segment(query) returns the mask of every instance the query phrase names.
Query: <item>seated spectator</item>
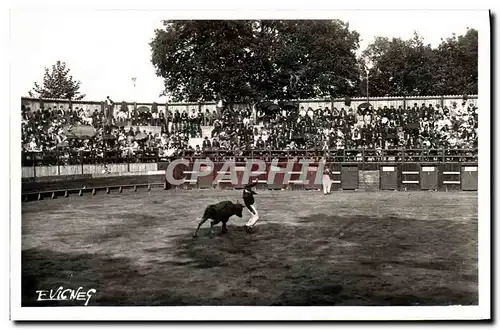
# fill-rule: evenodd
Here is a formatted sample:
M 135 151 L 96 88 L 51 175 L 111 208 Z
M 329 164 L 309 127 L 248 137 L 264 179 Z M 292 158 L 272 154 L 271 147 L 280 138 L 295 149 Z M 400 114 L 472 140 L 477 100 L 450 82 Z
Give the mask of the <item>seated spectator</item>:
M 202 147 L 204 151 L 206 150 L 210 150 L 212 146 L 211 147 L 211 143 L 209 139 L 207 138 L 209 137 L 205 137 L 202 144 Z

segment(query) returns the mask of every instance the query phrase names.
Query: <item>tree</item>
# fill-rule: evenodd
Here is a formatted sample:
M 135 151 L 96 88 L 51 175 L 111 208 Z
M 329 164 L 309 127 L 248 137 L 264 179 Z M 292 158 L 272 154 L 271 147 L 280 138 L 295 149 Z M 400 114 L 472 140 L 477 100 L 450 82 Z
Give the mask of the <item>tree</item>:
M 164 29 L 156 30 L 154 39 L 150 44 L 152 52 L 152 62 L 158 76 L 164 77 L 165 91 L 173 95 L 175 101 L 215 101 L 221 98 L 230 106 L 235 103 L 256 103 L 263 100 L 287 100 L 301 98 L 344 95 L 354 93 L 359 84 L 355 52 L 358 47 L 359 34 L 350 31 L 347 25 L 340 21 L 269 21 L 251 20 L 227 21 L 164 21 Z
M 73 80 L 73 78 L 70 74 L 65 62 L 57 61 L 55 65 L 52 65 L 52 68 L 49 72 L 49 68 L 45 67 L 45 72 L 42 85 L 35 82 L 33 90 L 28 92 L 30 97 L 45 98 L 51 98 L 75 100 L 82 100 L 87 95 L 79 93 L 81 82 Z
M 415 95 L 430 95 L 435 94 L 435 88 L 433 84 L 433 51 L 430 45 L 424 45 L 423 40 L 416 32 L 411 40 L 404 40 L 400 38 L 393 38 L 377 37 L 374 42 L 369 45 L 362 55 L 363 60 L 372 62 L 373 66 L 369 71 L 368 84 L 369 82 L 369 96 L 376 96 Z M 363 77 L 363 90 L 366 90 L 366 77 Z
M 152 51 L 152 61 L 158 75 L 164 78 L 165 91 L 173 95 L 174 101 L 187 101 L 192 102 L 203 101 L 215 101 L 222 97 L 229 103 L 243 102 L 253 97 L 253 90 L 249 83 L 251 71 L 251 60 L 249 50 L 252 45 L 252 30 L 250 21 L 164 21 L 165 30 L 155 30 L 155 38 L 150 44 Z
M 458 36 L 453 33 L 453 36 L 442 41 L 435 52 L 435 85 L 437 92 L 443 95 L 451 95 L 474 94 L 478 94 L 478 31 L 474 29 L 467 29 L 467 32 L 463 35 Z
M 261 67 L 268 68 L 260 74 L 267 79 L 268 85 L 264 91 L 268 99 L 288 100 L 293 99 L 303 99 L 315 97 L 353 96 L 359 86 L 358 66 L 355 53 L 359 46 L 359 33 L 350 30 L 348 25 L 339 20 L 322 21 L 318 20 L 294 21 L 284 20 L 286 21 L 261 21 L 261 32 L 257 41 L 260 52 L 259 60 Z
M 437 48 L 433 48 L 429 45 L 425 45 L 422 38 L 415 32 L 413 39 L 405 40 L 398 38 L 391 38 L 378 37 L 363 52 L 359 65 L 363 66 L 364 61 L 370 61 L 374 65 L 369 71 L 369 96 L 427 95 L 450 95 L 477 94 L 478 68 L 477 31 L 473 29 L 468 29 L 465 35 L 458 36 L 454 35 L 450 38 L 444 39 Z M 362 79 L 362 91 L 366 91 L 366 73 Z

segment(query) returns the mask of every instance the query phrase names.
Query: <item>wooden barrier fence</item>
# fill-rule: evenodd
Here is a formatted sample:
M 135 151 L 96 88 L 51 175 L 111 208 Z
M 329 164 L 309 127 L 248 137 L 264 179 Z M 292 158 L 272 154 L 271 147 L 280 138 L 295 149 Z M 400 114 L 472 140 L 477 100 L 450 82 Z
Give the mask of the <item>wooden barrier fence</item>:
M 172 189 L 241 189 L 250 179 L 258 181 L 258 189 L 281 190 L 321 190 L 324 167 L 328 167 L 331 173 L 332 191 L 352 190 L 369 191 L 391 190 L 396 191 L 415 191 L 419 190 L 436 191 L 478 191 L 478 163 L 445 162 L 379 163 L 364 166 L 360 163 L 311 162 L 303 172 L 302 164 L 285 162 L 265 163 L 265 170 L 256 173 L 257 168 L 252 166 L 253 174 L 245 175 L 246 163 L 234 163 L 236 183 L 227 178 L 220 179 L 219 173 L 232 174 L 220 163 L 215 163 L 213 167 L 206 167 L 195 168 L 193 161 L 186 164 L 177 164 L 173 170 L 173 178 L 181 181 L 180 183 L 166 182 L 166 170 L 159 170 L 146 174 L 109 175 L 97 176 L 90 174 L 67 176 L 28 178 L 23 179 L 22 188 L 23 201 L 43 198 L 49 196 L 53 198 L 78 193 L 79 197 L 89 193 L 93 195 L 100 191 L 104 191 L 108 194 L 112 191 L 120 191 L 132 188 L 136 191 L 140 188 L 146 187 L 150 190 L 158 186 L 165 190 Z

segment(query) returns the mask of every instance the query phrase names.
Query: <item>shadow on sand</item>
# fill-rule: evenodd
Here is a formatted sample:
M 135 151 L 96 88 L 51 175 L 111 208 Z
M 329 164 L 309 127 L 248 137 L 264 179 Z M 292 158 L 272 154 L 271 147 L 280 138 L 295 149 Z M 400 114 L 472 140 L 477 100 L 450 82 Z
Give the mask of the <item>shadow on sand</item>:
M 22 252 L 22 306 L 61 305 L 83 305 L 73 301 L 43 303 L 35 301 L 35 290 L 56 288 L 60 286 L 74 288 L 96 288 L 97 293 L 88 305 L 142 306 L 165 305 L 274 305 L 301 306 L 360 305 L 473 305 L 478 303 L 477 284 L 477 246 L 473 252 L 464 244 L 477 241 L 477 224 L 455 223 L 447 220 L 433 221 L 418 221 L 413 219 L 387 218 L 373 218 L 361 216 L 339 217 L 316 214 L 301 219 L 296 225 L 260 222 L 253 234 L 246 234 L 242 227 L 229 225 L 227 234 L 216 233 L 212 238 L 204 227 L 197 238 L 192 238 L 190 232 L 168 237 L 173 248 L 151 247 L 142 251 L 143 255 L 154 256 L 158 262 L 142 266 L 134 260 L 94 254 L 74 254 L 56 253 L 49 250 L 30 249 Z M 98 236 L 103 240 L 107 239 L 107 234 Z

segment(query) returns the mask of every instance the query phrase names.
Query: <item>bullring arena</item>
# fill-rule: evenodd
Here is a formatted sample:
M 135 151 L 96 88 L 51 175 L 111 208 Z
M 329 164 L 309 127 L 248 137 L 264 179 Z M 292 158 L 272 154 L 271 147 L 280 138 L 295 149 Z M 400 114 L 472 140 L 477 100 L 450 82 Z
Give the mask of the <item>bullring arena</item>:
M 442 305 L 478 305 L 478 202 L 477 95 L 469 98 L 443 96 L 423 98 L 373 98 L 368 112 L 356 112 L 366 99 L 340 100 L 309 101 L 279 113 L 274 110 L 261 117 L 244 109 L 232 109 L 239 118 L 213 104 L 116 104 L 108 110 L 102 102 L 67 103 L 63 100 L 23 99 L 22 230 L 22 306 L 82 305 L 82 300 L 37 301 L 37 289 L 78 288 L 95 289 L 88 306 L 284 305 L 288 306 L 349 305 Z M 248 168 L 257 184 L 256 202 L 260 218 L 251 234 L 242 229 L 251 215 L 246 208 L 242 218 L 230 217 L 227 234 L 220 233 L 220 224 L 211 236 L 208 222 L 192 237 L 206 206 L 223 200 L 241 201 Z M 323 194 L 320 181 L 325 166 L 331 171 L 331 194 Z M 236 181 L 217 178 L 229 160 Z M 233 140 L 235 127 L 244 127 L 252 141 Z M 438 124 L 430 135 L 428 120 L 417 113 L 425 113 Z M 191 108 L 208 115 L 186 119 Z M 321 129 L 330 129 L 330 139 L 322 141 Z M 48 131 L 64 135 L 64 140 L 49 138 Z M 247 166 L 249 160 L 259 160 L 264 167 Z M 166 180 L 170 168 L 176 182 Z M 298 125 L 291 116 L 295 113 L 303 123 Z M 293 132 L 290 142 L 283 134 Z M 185 163 L 171 167 L 179 159 Z M 198 167 L 196 161 L 209 162 Z
M 304 306 L 309 305 L 472 305 L 478 304 L 477 197 L 477 164 L 470 155 L 454 153 L 414 160 L 406 157 L 378 162 L 326 160 L 333 173 L 332 194 L 324 195 L 316 185 L 303 185 L 295 179 L 286 184 L 279 180 L 268 185 L 265 179 L 271 167 L 256 177 L 259 181 L 256 198 L 260 216 L 254 233 L 248 234 L 242 229 L 250 214 L 246 209 L 242 218 L 232 217 L 228 224 L 228 234 L 220 234 L 220 225 L 213 236 L 207 224 L 195 239 L 192 235 L 206 206 L 222 200 L 241 200 L 241 174 L 236 185 L 212 182 L 212 175 L 192 180 L 193 166 L 178 166 L 178 174 L 185 182 L 175 187 L 165 181 L 165 163 L 108 165 L 106 174 L 101 172 L 103 166 L 77 165 L 88 174 L 23 178 L 22 231 L 22 306 L 59 305 L 81 305 L 79 301 L 35 301 L 37 288 L 75 287 L 96 288 L 96 293 L 88 303 L 95 306 L 264 305 Z M 309 166 L 307 178 L 315 175 L 318 161 Z M 120 167 L 137 171 L 118 175 Z M 49 168 L 33 166 L 32 171 L 44 172 Z M 58 172 L 71 170 L 68 165 L 58 167 Z

